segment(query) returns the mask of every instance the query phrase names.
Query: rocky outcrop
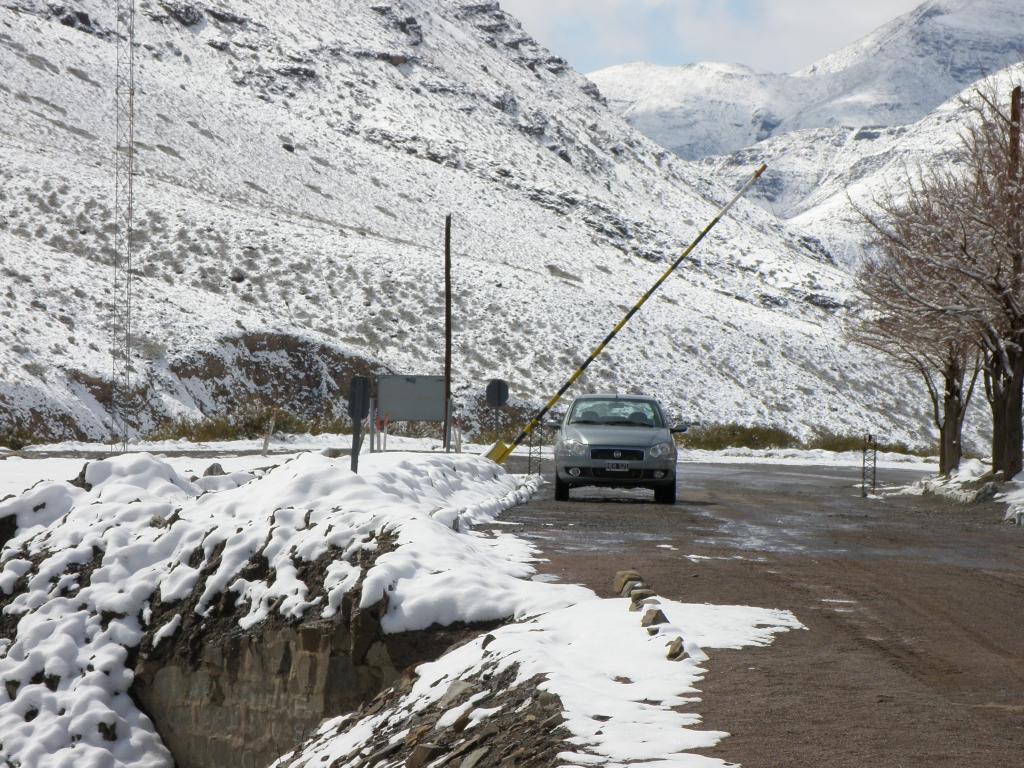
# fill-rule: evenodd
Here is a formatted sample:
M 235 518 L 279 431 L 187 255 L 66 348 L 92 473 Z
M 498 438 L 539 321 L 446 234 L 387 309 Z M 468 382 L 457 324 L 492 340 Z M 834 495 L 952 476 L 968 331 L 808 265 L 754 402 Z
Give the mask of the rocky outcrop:
M 226 593 L 204 617 L 195 611 L 203 591 L 202 580 L 187 600 L 164 605 L 156 600 L 149 631 L 138 652 L 131 695 L 152 720 L 179 768 L 242 768 L 265 765 L 309 738 L 325 719 L 355 711 L 397 682 L 403 671 L 436 658 L 452 647 L 494 625 L 488 624 L 471 627 L 461 624 L 396 634 L 384 634 L 380 621 L 387 611 L 387 599 L 367 608 L 359 608 L 360 590 L 345 594 L 334 617 L 288 621 L 275 613 L 272 618 L 249 629 L 240 629 L 233 593 Z M 258 556 L 247 565 L 246 576 L 255 577 L 264 566 Z M 306 566 L 307 577 L 326 568 L 330 557 Z M 213 574 L 221 562 L 216 554 L 203 571 Z M 392 543 L 382 538 L 378 554 L 392 550 Z M 360 568 L 370 569 L 374 555 L 360 561 Z
M 328 345 L 286 334 L 272 333 L 249 333 L 223 340 L 218 349 L 193 353 L 170 361 L 167 368 L 196 403 L 205 403 L 211 414 L 235 412 L 242 406 L 256 404 L 268 408 L 278 408 L 305 419 L 333 418 L 342 414 L 349 382 L 354 375 L 370 376 L 390 371 L 369 358 L 350 354 Z
M 304 421 L 327 422 L 339 418 L 344 412 L 349 380 L 355 375 L 371 376 L 392 371 L 367 356 L 353 354 L 323 342 L 284 333 L 254 332 L 220 339 L 218 345 L 178 354 L 164 352 L 156 365 L 141 359 L 128 396 L 132 428 L 143 436 L 171 418 L 166 406 L 174 401 L 189 407 L 192 422 L 250 410 L 267 411 L 278 409 Z M 112 392 L 109 378 L 71 368 L 51 373 L 52 384 L 66 386 L 78 399 L 57 398 L 55 386 L 41 387 L 7 407 L 9 399 L 0 391 L 0 445 L 16 449 L 29 442 L 100 439 L 108 435 L 108 421 L 99 414 L 110 406 Z M 79 405 L 84 399 L 97 407 L 69 412 L 68 404 Z M 25 408 L 24 401 L 38 401 Z
M 359 754 L 351 754 L 332 762 L 329 766 L 359 766 L 363 768 L 402 764 L 410 768 L 420 768 L 429 764 L 441 764 L 458 768 L 483 768 L 487 766 L 513 766 L 525 768 L 546 768 L 557 763 L 557 755 L 564 750 L 569 732 L 563 728 L 564 720 L 560 698 L 542 690 L 543 678 L 539 677 L 516 684 L 517 668 L 513 666 L 500 675 L 485 676 L 452 683 L 447 692 L 432 708 L 416 715 L 402 726 L 408 729 L 405 737 L 396 739 L 390 729 L 384 730 L 375 736 L 370 745 L 362 747 Z M 395 704 L 414 682 L 415 676 L 410 672 L 395 687 L 384 692 L 358 710 L 357 718 L 367 717 Z M 472 723 L 473 707 L 501 707 L 483 726 Z M 451 719 L 451 711 L 462 712 L 456 719 Z
M 324 719 L 350 711 L 396 680 L 399 674 L 373 614 L 354 613 L 350 606 L 333 621 L 324 620 L 291 625 L 265 627 L 251 633 L 228 631 L 218 636 L 216 628 L 194 629 L 162 644 L 169 645 L 169 653 L 144 653 L 138 664 L 132 694 L 153 721 L 180 768 L 228 768 L 232 766 L 265 765 L 308 737 Z

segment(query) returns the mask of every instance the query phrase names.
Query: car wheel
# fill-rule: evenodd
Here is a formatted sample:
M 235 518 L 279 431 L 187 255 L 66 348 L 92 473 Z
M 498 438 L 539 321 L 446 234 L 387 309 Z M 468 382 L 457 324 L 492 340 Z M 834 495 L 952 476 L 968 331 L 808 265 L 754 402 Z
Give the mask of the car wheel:
M 555 501 L 569 501 L 569 485 L 560 479 L 556 473 L 555 482 Z
M 677 488 L 675 479 L 668 485 L 655 486 L 654 490 L 656 503 L 661 504 L 671 505 L 675 504 Z

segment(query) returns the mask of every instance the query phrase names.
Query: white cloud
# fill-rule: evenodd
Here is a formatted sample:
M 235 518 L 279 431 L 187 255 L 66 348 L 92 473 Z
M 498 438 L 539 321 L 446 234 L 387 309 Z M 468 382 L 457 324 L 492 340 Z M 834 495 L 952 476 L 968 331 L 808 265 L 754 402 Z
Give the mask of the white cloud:
M 850 43 L 919 4 L 918 0 L 705 0 L 501 0 L 504 8 L 521 19 L 526 30 L 582 70 L 640 59 L 670 64 L 706 60 L 741 63 L 763 70 L 783 72 L 799 69 Z

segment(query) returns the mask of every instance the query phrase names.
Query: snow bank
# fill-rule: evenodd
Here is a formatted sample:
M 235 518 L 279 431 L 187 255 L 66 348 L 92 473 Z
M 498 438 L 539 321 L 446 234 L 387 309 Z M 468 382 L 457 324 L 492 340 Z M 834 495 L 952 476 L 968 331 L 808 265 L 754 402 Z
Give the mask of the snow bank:
M 960 504 L 972 504 L 991 500 L 1008 505 L 1003 520 L 1018 525 L 1024 525 L 1024 480 L 1014 480 L 1009 482 L 999 483 L 985 478 L 991 471 L 990 465 L 977 459 L 963 461 L 957 471 L 951 474 L 949 478 L 941 476 L 928 477 L 914 484 L 895 491 L 894 495 L 910 495 L 933 494 Z
M 196 442 L 183 438 L 170 440 L 133 440 L 128 447 L 129 452 L 178 453 L 217 455 L 234 452 L 262 452 L 264 439 L 217 440 Z M 279 454 L 283 452 L 315 451 L 327 448 L 351 449 L 352 434 L 329 433 L 313 434 L 296 434 L 276 432 L 268 443 L 268 451 Z M 99 442 L 63 441 L 61 442 L 27 446 L 22 452 L 27 454 L 65 452 L 104 453 L 110 450 L 109 445 Z M 443 443 L 439 439 L 425 438 L 413 438 L 389 435 L 388 446 L 393 451 L 425 450 L 434 451 L 443 451 Z M 369 439 L 365 437 L 362 447 L 362 453 L 369 453 Z
M 923 484 L 927 490 L 965 504 L 988 500 L 993 500 L 1007 505 L 1003 521 L 1024 526 L 1024 480 L 1019 479 L 1004 483 L 982 482 L 984 477 L 991 471 L 990 465 L 978 460 L 971 460 L 963 463 L 957 471 L 948 480 L 940 477 L 926 480 Z
M 915 483 L 886 493 L 886 495 L 920 495 L 929 494 L 942 497 L 958 504 L 971 504 L 992 499 L 997 494 L 997 483 L 983 481 L 984 476 L 990 472 L 990 467 L 979 460 L 974 459 L 963 461 L 957 471 L 953 472 L 948 478 L 937 474 L 923 478 Z
M 88 464 L 84 486 L 48 482 L 0 505 L 0 520 L 14 517 L 18 530 L 0 554 L 1 620 L 15 629 L 0 646 L 0 761 L 29 766 L 169 766 L 172 761 L 149 720 L 136 709 L 128 694 L 133 676 L 126 659 L 150 629 L 151 606 L 195 598 L 195 612 L 205 616 L 222 594 L 235 593 L 240 627 L 253 627 L 275 612 L 296 620 L 310 613 L 332 616 L 343 594 L 363 580 L 362 605 L 371 605 L 388 595 L 385 631 L 421 628 L 432 624 L 497 619 L 564 607 L 591 595 L 586 589 L 529 582 L 531 547 L 507 536 L 488 537 L 468 529 L 529 498 L 539 480 L 513 478 L 488 461 L 469 456 L 418 456 L 391 454 L 364 459 L 361 475 L 352 475 L 345 461 L 307 453 L 271 470 L 232 474 L 226 490 L 202 489 L 163 461 L 141 453 Z M 299 564 L 327 556 L 332 560 L 322 584 L 306 583 L 299 576 Z M 266 578 L 243 578 L 242 569 L 257 555 L 267 559 Z M 390 548 L 363 574 L 357 565 L 360 552 L 374 552 L 384 541 Z M 181 614 L 157 631 L 160 639 L 173 635 Z
M 862 466 L 863 454 L 859 451 L 838 452 L 819 449 L 756 449 L 737 447 L 715 451 L 683 448 L 679 452 L 680 462 L 713 463 L 748 463 L 781 464 L 813 466 Z M 877 466 L 881 468 L 904 469 L 920 469 L 926 472 L 938 472 L 937 460 L 933 458 L 927 459 L 914 455 L 891 452 L 879 452 Z
M 188 454 L 159 458 L 184 476 L 201 475 L 214 459 L 228 472 L 249 471 L 295 458 L 303 451 L 350 447 L 350 435 L 297 436 L 283 435 L 270 446 L 274 450 L 293 449 L 293 452 L 264 456 L 258 454 L 234 456 L 224 454 L 257 452 L 262 448 L 262 441 L 247 440 L 206 443 L 192 443 L 184 440 L 137 443 L 133 449 L 154 453 L 167 452 Z M 682 448 L 679 461 L 687 463 L 750 463 L 819 466 L 861 466 L 862 456 L 859 452 L 840 453 L 821 450 L 732 448 L 715 451 Z M 41 481 L 75 476 L 85 460 L 78 458 L 27 458 L 11 456 L 0 459 L 0 500 L 9 494 L 17 494 Z M 936 460 L 896 453 L 880 453 L 879 468 L 918 469 L 935 474 L 938 470 Z M 442 447 L 437 440 L 416 438 L 397 438 L 393 436 L 387 441 L 391 450 L 436 452 Z M 48 451 L 93 453 L 101 455 L 110 448 L 98 443 L 60 443 L 31 449 L 28 453 Z M 489 445 L 466 444 L 466 455 L 485 453 Z M 541 452 L 546 459 L 552 456 L 552 448 L 546 445 Z M 526 455 L 528 448 L 523 446 L 516 450 L 517 455 Z M 364 442 L 362 454 L 368 456 L 368 442 Z M 199 484 L 218 483 L 204 478 Z

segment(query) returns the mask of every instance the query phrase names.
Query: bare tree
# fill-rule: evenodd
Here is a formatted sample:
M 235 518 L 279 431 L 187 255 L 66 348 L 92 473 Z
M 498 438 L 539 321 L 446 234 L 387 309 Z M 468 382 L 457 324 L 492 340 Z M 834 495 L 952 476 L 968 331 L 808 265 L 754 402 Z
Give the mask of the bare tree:
M 973 230 L 975 256 L 986 263 L 981 283 L 989 303 L 981 335 L 986 349 L 985 382 L 993 417 L 993 470 L 1002 472 L 1005 479 L 1014 478 L 1024 467 L 1024 288 L 1024 243 L 1020 221 L 1024 206 L 1024 188 L 1021 171 L 1021 87 L 1012 90 L 1009 116 L 999 109 L 993 86 L 977 91 L 977 98 L 968 103 L 974 118 L 965 131 L 964 137 L 969 175 L 966 180 L 971 193 L 965 200 L 964 211 Z
M 964 420 L 980 371 L 979 346 L 975 329 L 960 316 L 948 312 L 955 297 L 940 297 L 942 286 L 929 271 L 926 263 L 914 250 L 914 232 L 922 230 L 922 222 L 908 216 L 914 210 L 902 207 L 890 197 L 884 205 L 890 219 L 897 227 L 881 230 L 877 239 L 881 255 L 865 261 L 857 274 L 857 286 L 863 298 L 863 312 L 857 321 L 844 329 L 847 337 L 893 358 L 900 366 L 921 376 L 930 397 L 934 422 L 939 432 L 940 472 L 947 476 L 958 468 L 963 455 L 962 432 Z M 946 311 L 921 311 L 929 303 Z M 896 233 L 904 229 L 903 237 Z
M 1021 471 L 1024 448 L 1022 401 L 1024 394 L 1024 243 L 1020 221 L 1024 200 L 1020 156 L 1020 88 L 1014 88 L 1010 116 L 1004 115 L 996 105 L 993 85 L 965 102 L 971 118 L 962 135 L 962 153 L 945 167 L 919 170 L 916 179 L 910 173 L 900 195 L 890 193 L 875 202 L 878 216 L 860 211 L 874 231 L 880 255 L 866 264 L 861 276 L 862 288 L 873 293 L 868 302 L 879 325 L 874 331 L 892 331 L 888 344 L 908 343 L 907 331 L 915 341 L 932 343 L 929 365 L 943 369 L 974 346 L 981 348 L 987 396 L 992 410 L 993 435 L 992 452 L 993 468 L 1009 480 Z M 951 377 L 944 388 L 956 399 L 956 376 Z M 912 346 L 919 354 L 923 347 L 916 342 Z

